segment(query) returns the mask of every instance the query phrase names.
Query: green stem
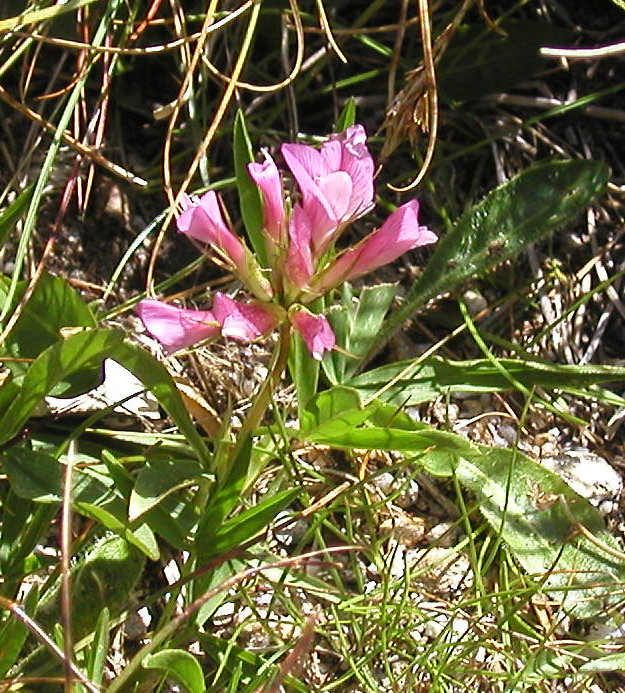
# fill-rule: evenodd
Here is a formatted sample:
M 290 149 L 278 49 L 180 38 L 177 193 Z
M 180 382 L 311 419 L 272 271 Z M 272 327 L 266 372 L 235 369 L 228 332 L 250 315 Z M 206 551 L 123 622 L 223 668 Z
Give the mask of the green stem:
M 239 441 L 233 452 L 232 457 L 235 457 L 248 435 L 252 435 L 262 420 L 268 408 L 273 394 L 277 388 L 287 363 L 290 345 L 291 324 L 286 320 L 280 327 L 279 340 L 274 353 L 268 376 L 260 388 L 237 436 Z

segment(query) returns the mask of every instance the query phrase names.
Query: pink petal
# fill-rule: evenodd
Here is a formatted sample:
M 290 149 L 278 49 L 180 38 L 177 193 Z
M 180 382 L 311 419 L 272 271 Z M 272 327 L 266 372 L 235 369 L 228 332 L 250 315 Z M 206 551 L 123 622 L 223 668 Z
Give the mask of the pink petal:
M 348 212 L 350 202 L 352 194 L 353 186 L 352 180 L 349 174 L 344 171 L 336 171 L 318 179 L 318 187 L 328 202 L 332 210 L 334 219 L 339 220 L 343 219 Z
M 312 234 L 310 219 L 301 205 L 297 203 L 292 213 L 289 226 L 289 237 L 290 241 L 287 254 L 287 259 L 285 267 L 286 274 L 289 280 L 298 290 L 307 287 L 313 272 L 313 262 L 311 246 Z
M 317 360 L 321 360 L 325 352 L 333 349 L 336 343 L 335 336 L 325 316 L 312 313 L 303 308 L 290 311 L 289 316 L 290 321 L 300 334 L 312 356 Z
M 314 280 L 311 285 L 311 293 L 321 295 L 343 282 L 359 277 L 395 260 L 407 251 L 420 246 L 436 242 L 437 236 L 427 228 L 419 225 L 418 216 L 419 202 L 413 200 L 396 209 L 379 229 L 373 232 L 357 245 L 344 251 L 321 276 Z
M 317 183 L 319 179 L 331 173 L 328 169 L 319 152 L 311 147 L 297 144 L 284 144 L 281 148 L 284 158 L 302 194 L 302 203 L 313 225 L 314 235 L 323 234 L 337 227 L 337 220 L 332 206 Z
M 211 311 L 203 311 L 179 308 L 160 301 L 147 299 L 140 302 L 137 306 L 136 311 L 149 333 L 154 337 L 170 352 L 179 350 L 219 334 L 220 330 L 214 315 Z
M 275 313 L 258 303 L 244 303 L 237 301 L 222 293 L 216 292 L 213 303 L 213 312 L 221 327 L 221 331 L 224 336 L 239 340 L 250 341 L 272 330 L 279 323 Z
M 281 176 L 273 159 L 266 150 L 261 150 L 265 159 L 264 163 L 248 163 L 248 170 L 249 174 L 259 188 L 263 199 L 264 226 L 269 235 L 277 244 L 280 240 L 281 231 L 285 216 Z
M 418 217 L 419 203 L 415 199 L 398 208 L 390 215 L 382 226 L 371 234 L 356 248 L 357 256 L 353 265 L 346 277 L 349 280 L 370 272 L 395 260 L 406 252 L 420 246 L 436 242 L 437 236 L 426 227 L 419 225 Z
M 187 198 L 184 202 L 187 206 L 191 200 L 191 203 L 177 219 L 177 227 L 180 232 L 202 242 L 211 244 L 223 251 L 230 260 L 235 268 L 241 268 L 245 261 L 245 250 L 241 241 L 228 227 L 223 218 L 217 195 L 214 191 L 209 191 L 197 201 L 192 198 Z

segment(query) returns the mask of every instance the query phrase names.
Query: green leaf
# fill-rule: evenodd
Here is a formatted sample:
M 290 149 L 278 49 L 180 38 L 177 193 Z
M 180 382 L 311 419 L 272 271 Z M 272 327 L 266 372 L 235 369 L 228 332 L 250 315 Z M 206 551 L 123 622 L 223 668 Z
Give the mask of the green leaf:
M 344 400 L 346 407 L 342 415 L 334 406 L 332 416 L 299 434 L 304 440 L 337 447 L 394 450 L 416 453 L 415 460 L 430 474 L 454 478 L 476 496 L 482 513 L 494 530 L 512 551 L 525 570 L 542 582 L 547 590 L 563 602 L 566 609 L 577 618 L 591 618 L 603 612 L 607 606 L 618 602 L 625 575 L 625 568 L 612 552 L 618 549 L 616 542 L 605 529 L 601 515 L 587 501 L 578 495 L 558 476 L 517 451 L 476 445 L 455 434 L 439 431 L 414 421 L 391 405 L 373 402 L 357 410 L 353 394 L 350 405 L 345 388 L 333 388 L 325 394 L 335 405 Z M 577 522 L 595 537 L 594 541 L 576 529 Z M 354 412 L 360 413 L 360 420 L 352 419 Z M 322 411 L 329 411 L 331 407 L 321 407 Z
M 178 683 L 186 688 L 189 693 L 204 693 L 206 690 L 203 671 L 199 663 L 195 657 L 188 652 L 180 649 L 166 649 L 154 654 L 150 654 L 145 657 L 142 663 L 143 667 L 149 669 L 157 669 L 162 671 L 169 677 L 173 679 Z
M 320 430 L 338 431 L 358 425 L 367 419 L 369 415 L 363 408 L 358 393 L 353 389 L 337 386 L 318 394 L 315 398 L 308 403 L 303 412 L 301 427 L 301 434 L 307 436 L 311 435 Z
M 59 502 L 62 496 L 61 483 L 62 465 L 55 459 L 47 454 L 17 446 L 9 449 L 0 456 L 0 463 L 11 485 L 13 492 L 22 498 L 33 500 L 39 502 Z
M 240 445 L 237 445 L 237 455 L 230 461 L 230 465 L 222 479 L 218 479 L 209 498 L 198 527 L 197 536 L 202 538 L 204 544 L 209 543 L 212 538 L 219 530 L 228 516 L 240 499 L 246 483 L 251 459 L 252 443 L 251 435 L 247 435 Z
M 114 330 L 90 330 L 75 334 L 60 342 L 55 343 L 40 354 L 28 369 L 24 377 L 21 390 L 0 420 L 0 445 L 14 437 L 32 414 L 39 402 L 47 395 L 56 390 L 58 385 L 65 383 L 69 386 L 68 376 L 87 368 L 98 367 L 104 358 L 111 356 L 116 347 L 120 346 L 124 334 Z
M 128 515 L 130 521 L 134 521 L 160 504 L 169 496 L 184 488 L 197 483 L 202 477 L 209 478 L 202 467 L 197 461 L 170 459 L 151 459 L 139 470 L 134 486 L 130 495 Z
M 501 33 L 484 28 L 482 23 L 461 27 L 456 32 L 438 67 L 438 80 L 442 97 L 448 101 L 466 101 L 480 98 L 488 94 L 507 91 L 518 83 L 529 79 L 547 63 L 540 55 L 539 48 L 546 45 L 566 45 L 570 33 L 551 24 L 527 21 L 513 21 L 500 24 Z
M 93 314 L 77 292 L 63 278 L 50 275 L 42 275 L 6 342 L 6 355 L 14 359 L 36 359 L 46 348 L 63 340 L 61 333 L 62 328 L 94 328 L 96 324 Z M 74 396 L 95 387 L 101 378 L 101 363 L 93 366 L 73 371 L 70 378 L 63 379 L 49 394 L 60 396 Z M 16 378 L 22 378 L 28 369 L 29 363 L 8 359 L 6 364 Z M 4 277 L 0 285 L 0 301 L 6 301 L 9 283 Z M 15 304 L 21 297 L 27 286 L 27 282 L 19 282 Z
M 14 229 L 15 224 L 29 204 L 32 197 L 33 189 L 32 185 L 21 192 L 17 197 L 0 215 L 0 249 L 4 246 L 10 233 Z
M 546 590 L 563 602 L 565 610 L 577 618 L 592 618 L 604 614 L 610 604 L 617 605 L 622 599 L 622 586 L 625 575 L 624 563 L 609 552 L 618 550 L 618 544 L 606 530 L 600 513 L 583 498 L 575 493 L 561 478 L 538 463 L 514 450 L 496 449 L 479 446 L 482 454 L 469 458 L 459 458 L 453 473 L 461 484 L 476 495 L 483 515 L 512 551 L 527 573 L 539 579 Z M 596 538 L 595 543 L 577 531 L 577 522 Z
M 335 125 L 335 132 L 339 134 L 356 123 L 356 99 L 352 96 L 347 99 L 347 100 Z
M 87 676 L 96 686 L 100 686 L 102 682 L 109 646 L 109 632 L 110 624 L 109 611 L 108 607 L 104 607 L 98 617 L 95 628 L 93 643 L 89 652 L 87 664 Z
M 0 628 L 0 678 L 4 678 L 9 669 L 16 663 L 22 649 L 29 634 L 29 630 L 16 617 L 13 613 L 8 613 L 5 622 Z M 28 615 L 33 616 L 36 609 L 39 597 L 39 588 L 35 583 L 26 595 L 22 608 Z
M 404 322 L 429 300 L 456 287 L 472 275 L 482 274 L 490 268 L 519 253 L 530 243 L 563 226 L 586 207 L 606 186 L 609 174 L 609 168 L 601 162 L 585 160 L 546 163 L 533 166 L 490 193 L 480 202 L 461 216 L 449 233 L 437 243 L 435 250 L 424 270 L 407 294 L 404 305 L 387 320 L 369 351 L 371 355 L 398 330 Z
M 578 672 L 583 673 L 612 672 L 622 673 L 625 668 L 625 653 L 621 652 L 603 656 L 586 662 L 579 667 Z
M 290 375 L 297 392 L 298 412 L 298 416 L 301 426 L 301 419 L 305 406 L 309 401 L 317 392 L 320 366 L 320 362 L 312 357 L 299 333 L 294 331 L 291 336 L 291 347 L 289 351 L 288 365 Z
M 512 390 L 511 382 L 486 359 L 454 361 L 435 356 L 422 361 L 402 361 L 370 370 L 349 380 L 346 385 L 358 391 L 364 399 L 371 399 L 381 390 L 380 398 L 399 405 L 410 406 L 433 400 L 442 395 L 457 392 L 472 392 L 479 393 Z M 613 366 L 574 366 L 504 358 L 499 360 L 503 368 L 517 381 L 528 389 L 538 386 L 547 390 L 556 389 L 567 391 L 571 389 L 590 388 L 600 383 L 625 381 L 625 368 Z M 593 389 L 587 392 L 593 396 Z
M 122 538 L 117 536 L 109 536 L 95 544 L 89 551 L 78 570 L 74 581 L 72 595 L 72 624 L 77 637 L 81 637 L 93 631 L 103 609 L 108 608 L 111 613 L 119 613 L 132 599 L 132 593 L 145 565 L 145 556 L 137 551 L 134 547 Z
M 343 286 L 342 305 L 328 313 L 338 343 L 348 354 L 333 350 L 323 362 L 324 369 L 331 382 L 335 384 L 343 383 L 351 377 L 359 367 L 362 359 L 375 339 L 396 293 L 396 285 L 382 284 L 363 288 L 358 298 L 353 296 L 349 286 L 346 282 Z
M 301 489 L 297 488 L 278 493 L 264 500 L 248 510 L 241 513 L 222 524 L 217 531 L 206 540 L 199 535 L 196 539 L 196 545 L 199 555 L 203 561 L 231 550 L 239 546 L 266 528 L 276 515 L 279 512 L 285 508 L 301 493 Z
M 233 136 L 233 143 L 236 183 L 239 196 L 241 215 L 254 252 L 262 267 L 268 267 L 268 262 L 263 233 L 264 220 L 261 194 L 257 186 L 248 174 L 247 164 L 254 161 L 254 155 L 242 111 L 238 110 L 235 116 Z

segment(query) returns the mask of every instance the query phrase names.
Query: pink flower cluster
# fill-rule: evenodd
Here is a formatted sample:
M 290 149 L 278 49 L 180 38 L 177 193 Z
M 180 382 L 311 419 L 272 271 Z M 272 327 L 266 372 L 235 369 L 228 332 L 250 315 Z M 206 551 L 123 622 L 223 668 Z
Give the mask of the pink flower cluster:
M 249 341 L 267 333 L 286 320 L 298 331 L 314 358 L 320 360 L 325 352 L 335 347 L 335 337 L 326 318 L 309 310 L 306 306 L 343 282 L 359 277 L 393 261 L 408 250 L 437 241 L 436 235 L 418 222 L 418 202 L 413 200 L 396 209 L 381 226 L 356 245 L 338 253 L 333 248 L 345 227 L 374 206 L 374 163 L 366 145 L 366 132 L 358 123 L 342 133 L 333 135 L 318 149 L 307 145 L 291 143 L 282 145 L 281 153 L 299 190 L 299 200 L 291 207 L 285 198 L 281 174 L 270 154 L 264 149 L 262 163 L 250 163 L 247 171 L 259 189 L 263 204 L 264 239 L 270 267 L 262 269 L 253 253 L 225 222 L 217 193 L 210 191 L 198 199 L 185 196 L 183 212 L 176 222 L 179 231 L 212 247 L 226 265 L 244 284 L 254 297 L 251 301 L 241 302 L 217 291 L 210 311 L 183 309 L 155 300 L 140 301 L 137 311 L 147 329 L 170 352 L 219 335 Z

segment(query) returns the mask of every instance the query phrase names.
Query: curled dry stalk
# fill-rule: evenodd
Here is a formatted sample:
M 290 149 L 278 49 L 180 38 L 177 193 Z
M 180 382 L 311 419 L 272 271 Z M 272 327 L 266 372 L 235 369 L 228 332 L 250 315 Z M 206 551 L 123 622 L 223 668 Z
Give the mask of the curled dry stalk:
M 428 0 L 417 0 L 423 50 L 423 65 L 412 72 L 408 77 L 409 81 L 397 95 L 389 108 L 381 129 L 387 132 L 381 155 L 382 160 L 387 159 L 403 139 L 408 138 L 414 148 L 420 133 L 428 133 L 428 142 L 424 161 L 418 173 L 411 183 L 403 187 L 388 186 L 396 192 L 406 192 L 415 188 L 423 179 L 433 160 L 437 136 L 439 115 L 438 102 L 438 95 L 435 65 L 443 54 L 452 36 L 475 0 L 465 0 L 452 20 L 436 39 L 432 41 Z
M 187 174 L 176 196 L 174 197 L 171 172 L 171 147 L 175 125 L 196 67 L 202 55 L 210 26 L 212 24 L 218 0 L 212 0 L 206 14 L 206 18 L 202 30 L 202 35 L 198 42 L 187 70 L 169 122 L 164 148 L 163 170 L 165 190 L 170 202 L 170 209 L 155 241 L 147 272 L 146 286 L 148 294 L 152 294 L 153 280 L 156 261 L 164 236 L 173 218 L 177 200 L 185 193 L 221 122 L 229 106 L 235 91 L 237 81 L 242 71 L 250 49 L 261 6 L 256 2 L 252 7 L 250 19 L 244 36 L 243 43 L 229 81 L 218 105 L 214 116 L 188 170 Z

